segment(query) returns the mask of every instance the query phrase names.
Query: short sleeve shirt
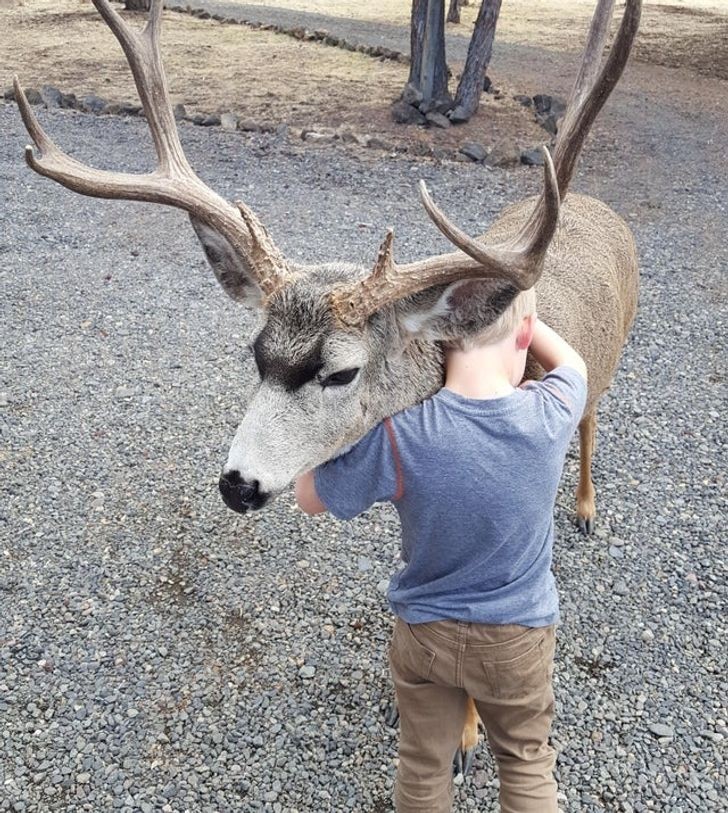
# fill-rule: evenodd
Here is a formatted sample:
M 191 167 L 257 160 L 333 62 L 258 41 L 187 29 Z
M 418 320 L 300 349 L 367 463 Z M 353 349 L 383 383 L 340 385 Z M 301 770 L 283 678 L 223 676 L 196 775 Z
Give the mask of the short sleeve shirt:
M 447 389 L 377 425 L 344 454 L 315 469 L 315 485 L 319 498 L 331 513 L 342 519 L 353 518 L 377 502 L 390 501 L 396 506 L 402 525 L 401 569 L 391 578 L 388 595 L 392 609 L 408 623 L 450 619 L 482 623 L 545 626 L 558 620 L 558 601 L 551 566 L 554 503 L 569 442 L 581 418 L 586 400 L 586 381 L 575 369 L 561 366 L 537 382 L 528 382 L 504 398 L 472 400 Z

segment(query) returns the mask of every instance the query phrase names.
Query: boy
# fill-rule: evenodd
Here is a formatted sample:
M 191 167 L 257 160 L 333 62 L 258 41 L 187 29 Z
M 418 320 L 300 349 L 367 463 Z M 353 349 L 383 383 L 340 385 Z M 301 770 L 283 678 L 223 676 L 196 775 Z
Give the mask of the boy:
M 327 510 L 343 520 L 354 517 L 377 501 L 393 501 L 401 517 L 403 567 L 391 580 L 388 597 L 397 618 L 389 657 L 400 715 L 400 758 L 395 787 L 397 813 L 447 813 L 452 807 L 452 761 L 464 724 L 468 695 L 474 700 L 498 766 L 502 813 L 557 813 L 554 753 L 547 741 L 553 715 L 552 673 L 558 602 L 551 566 L 554 503 L 568 445 L 582 415 L 586 398 L 586 366 L 577 352 L 535 316 L 534 290 L 520 294 L 498 320 L 475 339 L 447 348 L 445 387 L 434 396 L 380 423 L 343 455 L 297 478 L 296 497 L 300 508 L 312 514 Z M 528 348 L 547 373 L 542 381 L 521 384 Z

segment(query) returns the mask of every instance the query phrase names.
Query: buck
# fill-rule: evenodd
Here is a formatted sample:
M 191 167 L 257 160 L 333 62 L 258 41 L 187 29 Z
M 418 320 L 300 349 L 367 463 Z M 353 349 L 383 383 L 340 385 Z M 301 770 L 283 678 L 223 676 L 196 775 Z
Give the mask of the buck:
M 580 429 L 580 475 L 576 494 L 578 524 L 585 534 L 592 531 L 596 510 L 591 471 L 598 401 L 610 384 L 637 308 L 638 270 L 634 239 L 622 219 L 597 199 L 567 192 L 584 142 L 593 121 L 622 74 L 639 24 L 641 0 L 627 0 L 619 31 L 602 66 L 615 0 L 598 0 L 582 61 L 551 158 L 546 150 L 542 193 L 507 208 L 483 237 L 473 239 L 462 231 L 436 206 L 422 182 L 419 193 L 428 216 L 458 250 L 403 265 L 394 261 L 392 230 L 386 234 L 372 271 L 342 261 L 308 267 L 283 256 L 255 214 L 243 202 L 228 203 L 198 179 L 184 155 L 174 120 L 159 48 L 162 0 L 153 0 L 144 30 L 133 29 L 105 0 L 92 1 L 119 41 L 133 74 L 158 157 L 157 170 L 145 175 L 95 170 L 66 155 L 43 131 L 15 77 L 15 96 L 25 125 L 36 147 L 26 147 L 26 162 L 36 172 L 84 195 L 161 203 L 185 210 L 218 280 L 229 297 L 260 312 L 263 325 L 253 345 L 260 381 L 234 438 L 219 484 L 224 502 L 236 512 L 259 509 L 287 487 L 298 474 L 337 455 L 380 420 L 431 395 L 443 382 L 442 341 L 482 331 L 520 291 L 536 286 L 539 314 L 576 348 L 588 364 L 589 398 Z M 477 738 L 477 715 L 472 703 L 462 742 L 461 760 L 469 761 Z M 539 377 L 543 372 L 531 363 L 526 376 Z

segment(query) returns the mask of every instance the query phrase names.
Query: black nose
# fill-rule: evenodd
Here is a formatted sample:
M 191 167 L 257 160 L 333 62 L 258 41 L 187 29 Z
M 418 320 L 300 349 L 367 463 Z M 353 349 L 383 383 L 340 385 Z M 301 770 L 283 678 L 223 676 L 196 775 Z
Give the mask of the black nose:
M 260 491 L 258 480 L 244 481 L 237 469 L 221 474 L 219 482 L 219 487 L 223 500 L 228 507 L 239 513 L 244 513 L 250 509 L 255 510 L 261 508 L 269 497 Z

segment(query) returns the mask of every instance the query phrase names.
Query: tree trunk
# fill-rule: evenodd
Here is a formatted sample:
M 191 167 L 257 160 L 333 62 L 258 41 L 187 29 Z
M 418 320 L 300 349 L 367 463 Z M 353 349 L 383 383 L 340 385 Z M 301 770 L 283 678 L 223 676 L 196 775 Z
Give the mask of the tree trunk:
M 465 66 L 457 90 L 455 102 L 459 120 L 468 120 L 474 115 L 478 108 L 486 71 L 492 55 L 493 42 L 502 0 L 483 0 L 477 19 L 469 47 Z
M 460 9 L 461 5 L 463 4 L 462 0 L 450 0 L 449 8 L 447 15 L 447 22 L 458 24 L 461 22 Z
M 124 0 L 124 9 L 128 11 L 149 11 L 150 7 L 150 0 Z
M 448 80 L 445 56 L 445 36 L 444 23 L 445 17 L 444 0 L 413 0 L 411 22 L 411 64 L 408 84 L 423 94 L 423 102 L 432 103 L 448 98 Z

